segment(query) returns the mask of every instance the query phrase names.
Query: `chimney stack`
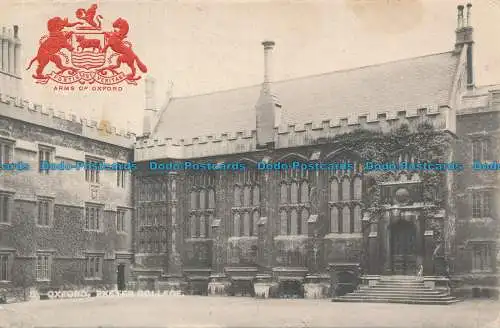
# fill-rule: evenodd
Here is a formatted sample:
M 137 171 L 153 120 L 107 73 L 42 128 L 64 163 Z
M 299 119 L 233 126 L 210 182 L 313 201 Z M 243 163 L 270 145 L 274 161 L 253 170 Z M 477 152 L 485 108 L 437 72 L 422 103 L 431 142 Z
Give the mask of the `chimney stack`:
M 157 111 L 155 100 L 155 82 L 154 78 L 148 76 L 145 80 L 145 105 L 143 121 L 143 136 L 149 136 L 152 131 L 152 123 Z
M 474 87 L 473 60 L 473 46 L 474 42 L 473 37 L 473 29 L 471 25 L 471 9 L 472 5 L 469 1 L 466 6 L 466 17 L 464 17 L 464 6 L 462 5 L 457 6 L 458 11 L 457 20 L 455 51 L 458 54 L 465 50 L 466 52 L 467 87 L 470 88 Z
M 262 44 L 264 48 L 264 81 L 262 85 L 260 96 L 256 108 L 256 124 L 257 146 L 259 148 L 270 148 L 274 147 L 274 130 L 276 117 L 275 108 L 277 105 L 271 90 L 272 80 L 271 74 L 272 68 L 272 51 L 275 45 L 275 41 L 264 41 Z
M 268 83 L 267 84 L 271 83 L 272 69 L 271 64 L 272 66 L 272 50 L 274 49 L 275 43 L 274 41 L 263 41 L 262 44 L 264 48 L 264 83 Z

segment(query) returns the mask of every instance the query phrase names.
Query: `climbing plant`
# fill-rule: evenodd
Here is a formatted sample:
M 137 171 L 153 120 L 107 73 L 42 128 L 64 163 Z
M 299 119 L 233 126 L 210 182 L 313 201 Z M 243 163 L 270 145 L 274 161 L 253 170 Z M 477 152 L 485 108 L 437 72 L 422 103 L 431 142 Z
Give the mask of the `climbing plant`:
M 415 161 L 423 163 L 449 163 L 448 152 L 453 138 L 448 132 L 436 130 L 430 122 L 422 122 L 412 130 L 405 123 L 389 133 L 359 129 L 332 138 L 328 141 L 339 145 L 348 151 L 358 154 L 363 162 L 369 161 L 382 163 L 397 162 L 397 156 L 403 152 L 412 154 Z M 431 216 L 442 207 L 445 197 L 446 188 L 441 187 L 445 182 L 445 171 L 432 170 L 419 171 L 422 183 L 422 199 L 425 205 L 423 211 L 425 216 Z M 368 171 L 364 173 L 366 188 L 365 196 L 363 202 L 364 211 L 368 213 L 373 220 L 377 220 L 385 210 L 381 197 L 380 183 L 387 181 L 394 172 L 388 171 Z

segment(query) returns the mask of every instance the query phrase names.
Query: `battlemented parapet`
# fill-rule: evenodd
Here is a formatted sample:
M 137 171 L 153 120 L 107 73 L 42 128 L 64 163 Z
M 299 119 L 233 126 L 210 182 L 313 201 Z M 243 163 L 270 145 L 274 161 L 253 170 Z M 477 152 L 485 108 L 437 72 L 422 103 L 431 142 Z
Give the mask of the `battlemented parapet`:
M 128 148 L 132 148 L 135 142 L 135 134 L 124 130 L 119 130 L 105 122 L 100 123 L 94 120 L 79 117 L 73 113 L 67 113 L 63 111 L 59 111 L 52 108 L 43 106 L 18 97 L 11 96 L 4 93 L 0 93 L 0 116 L 8 117 L 13 119 L 20 120 L 33 124 L 38 125 L 81 136 L 106 143 Z
M 448 106 L 427 106 L 419 109 L 397 110 L 389 112 L 359 114 L 333 120 L 324 120 L 320 122 L 311 122 L 286 126 L 275 129 L 275 148 L 285 148 L 318 144 L 327 142 L 336 136 L 359 129 L 364 129 L 374 131 L 388 132 L 406 123 L 411 129 L 415 129 L 420 123 L 426 122 L 430 123 L 437 129 L 446 130 L 446 119 L 450 110 Z M 256 151 L 256 131 L 242 131 L 231 134 L 227 133 L 222 135 L 201 137 L 190 140 L 176 140 L 169 138 L 162 140 L 151 138 L 141 140 L 135 144 L 135 161 L 141 161 L 166 158 L 175 159 L 188 159 L 249 152 Z
M 458 109 L 457 114 L 462 115 L 472 114 L 482 112 L 500 111 L 500 85 L 491 85 L 474 89 L 465 94 L 462 99 L 462 106 Z

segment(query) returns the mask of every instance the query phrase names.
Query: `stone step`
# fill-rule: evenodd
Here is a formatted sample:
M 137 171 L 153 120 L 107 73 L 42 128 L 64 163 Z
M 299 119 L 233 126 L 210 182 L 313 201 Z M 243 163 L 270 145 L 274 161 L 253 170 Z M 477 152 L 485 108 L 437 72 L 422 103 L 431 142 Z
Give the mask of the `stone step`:
M 390 297 L 392 298 L 374 297 L 369 298 L 349 297 L 339 297 L 331 299 L 334 302 L 352 302 L 375 303 L 390 303 L 411 304 L 434 305 L 448 305 L 456 303 L 461 300 L 454 298 L 441 299 L 443 298 L 430 299 L 408 298 L 398 298 Z
M 381 276 L 380 279 L 382 281 L 399 281 L 418 280 L 422 280 L 422 278 L 415 276 L 396 275 L 392 275 L 394 276 Z
M 435 290 L 419 291 L 409 291 L 387 290 L 377 290 L 369 289 L 371 290 L 363 289 L 362 290 L 358 290 L 353 292 L 353 293 L 358 294 L 374 294 L 372 295 L 378 294 L 382 295 L 386 294 L 405 295 L 447 295 L 446 293 Z
M 391 294 L 393 293 L 381 294 L 374 293 L 372 294 L 357 293 L 353 293 L 348 295 L 350 297 L 372 298 L 395 298 L 400 299 L 398 298 L 420 299 L 440 299 L 447 298 L 450 296 L 442 295 L 435 295 L 437 294 L 429 295 L 405 294 Z
M 394 295 L 370 295 L 356 294 L 352 293 L 347 295 L 337 297 L 335 298 L 348 299 L 404 299 L 427 300 L 451 300 L 455 299 L 454 297 L 450 296 L 442 296 L 444 295 L 439 296 L 435 295 L 419 296 Z
M 395 284 L 402 285 L 422 285 L 425 283 L 422 281 L 389 281 L 381 280 L 377 283 L 380 284 L 391 284 L 397 285 Z
M 423 291 L 428 290 L 432 290 L 431 288 L 423 286 L 421 287 L 412 288 L 396 286 L 378 286 L 366 287 L 364 286 L 360 288 L 363 289 L 368 289 L 387 290 L 398 290 L 405 291 L 414 290 Z

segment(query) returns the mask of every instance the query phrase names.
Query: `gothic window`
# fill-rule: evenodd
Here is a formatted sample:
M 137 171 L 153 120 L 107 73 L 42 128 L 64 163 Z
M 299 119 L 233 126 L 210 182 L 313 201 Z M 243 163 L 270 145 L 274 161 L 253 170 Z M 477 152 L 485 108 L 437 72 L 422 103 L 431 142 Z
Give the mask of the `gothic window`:
M 343 209 L 342 214 L 342 232 L 345 233 L 351 233 L 351 222 L 350 211 L 349 207 L 345 206 Z
M 162 182 L 161 187 L 161 198 L 162 200 L 166 200 L 167 198 L 167 184 L 164 182 Z M 175 193 L 172 193 L 173 199 L 175 199 Z
M 240 215 L 239 213 L 235 213 L 234 215 L 233 222 L 234 223 L 233 228 L 233 236 L 238 237 L 240 236 L 240 226 L 241 224 Z
M 337 180 L 335 179 L 333 179 L 330 184 L 330 201 L 333 202 L 337 202 L 339 197 L 339 185 Z
M 353 187 L 353 192 L 354 200 L 361 200 L 362 196 L 362 181 L 360 177 L 356 177 L 354 178 Z
M 241 205 L 241 188 L 239 186 L 235 186 L 234 189 L 234 206 L 236 207 L 240 207 Z
M 251 187 L 247 185 L 247 186 L 244 187 L 244 206 L 246 206 L 247 207 L 251 205 Z
M 283 183 L 282 182 L 281 187 L 280 194 L 281 204 L 285 204 L 288 203 L 288 189 L 287 184 Z
M 177 192 L 176 184 L 176 180 L 172 180 L 171 185 L 171 199 L 174 200 L 176 199 L 176 190 Z M 165 185 L 165 190 L 166 188 L 166 183 Z M 165 198 L 166 200 L 166 195 Z
M 302 182 L 301 187 L 301 203 L 305 203 L 309 202 L 309 186 L 307 182 Z
M 286 211 L 282 210 L 280 214 L 280 235 L 287 235 L 288 233 L 288 219 Z
M 343 201 L 347 201 L 350 200 L 350 181 L 348 177 L 344 177 L 342 181 L 342 199 Z
M 197 222 L 196 217 L 193 213 L 190 217 L 190 234 L 191 238 L 196 238 L 197 236 Z
M 244 216 L 243 225 L 244 223 L 243 236 L 250 236 L 251 226 L 251 220 L 250 213 L 246 212 L 245 211 L 243 218 Z
M 190 205 L 191 210 L 193 210 L 197 209 L 197 200 L 198 202 L 197 196 L 198 196 L 196 191 L 194 190 L 192 191 L 191 192 L 191 202 L 190 200 L 191 207 Z
M 309 216 L 309 212 L 308 210 L 304 208 L 302 211 L 302 217 L 301 221 L 302 225 L 301 230 L 301 234 L 306 235 L 307 235 L 308 231 L 308 224 Z
M 199 209 L 205 209 L 206 207 L 206 190 L 201 190 L 200 193 L 200 198 Z
M 209 214 L 208 219 L 208 236 L 211 236 L 212 235 L 211 230 L 212 232 L 212 226 L 214 219 L 214 218 L 213 214 Z
M 339 231 L 339 211 L 337 207 L 336 206 L 332 206 L 330 209 L 330 214 L 331 228 L 331 232 L 334 233 L 338 233 Z
M 208 208 L 210 209 L 214 209 L 215 207 L 215 193 L 214 189 L 210 188 L 208 192 Z
M 201 238 L 205 238 L 206 236 L 206 229 L 207 223 L 206 225 L 206 220 L 205 216 L 201 215 L 200 218 L 200 236 Z
M 290 219 L 290 233 L 291 235 L 295 235 L 299 234 L 299 227 L 300 221 L 299 223 L 298 218 L 297 211 L 294 209 L 292 209 Z
M 298 195 L 299 191 L 298 188 L 298 184 L 295 182 L 294 181 L 291 185 L 291 199 L 290 203 L 293 204 L 297 204 L 298 202 Z
M 260 191 L 259 186 L 255 185 L 253 189 L 253 204 L 254 206 L 258 206 L 260 203 Z
M 354 225 L 354 233 L 358 233 L 362 232 L 362 219 L 361 210 L 360 206 L 355 206 L 353 211 Z
M 260 216 L 258 211 L 254 211 L 253 214 L 253 228 L 252 233 L 253 236 L 257 236 L 258 234 L 258 223 L 260 219 Z

